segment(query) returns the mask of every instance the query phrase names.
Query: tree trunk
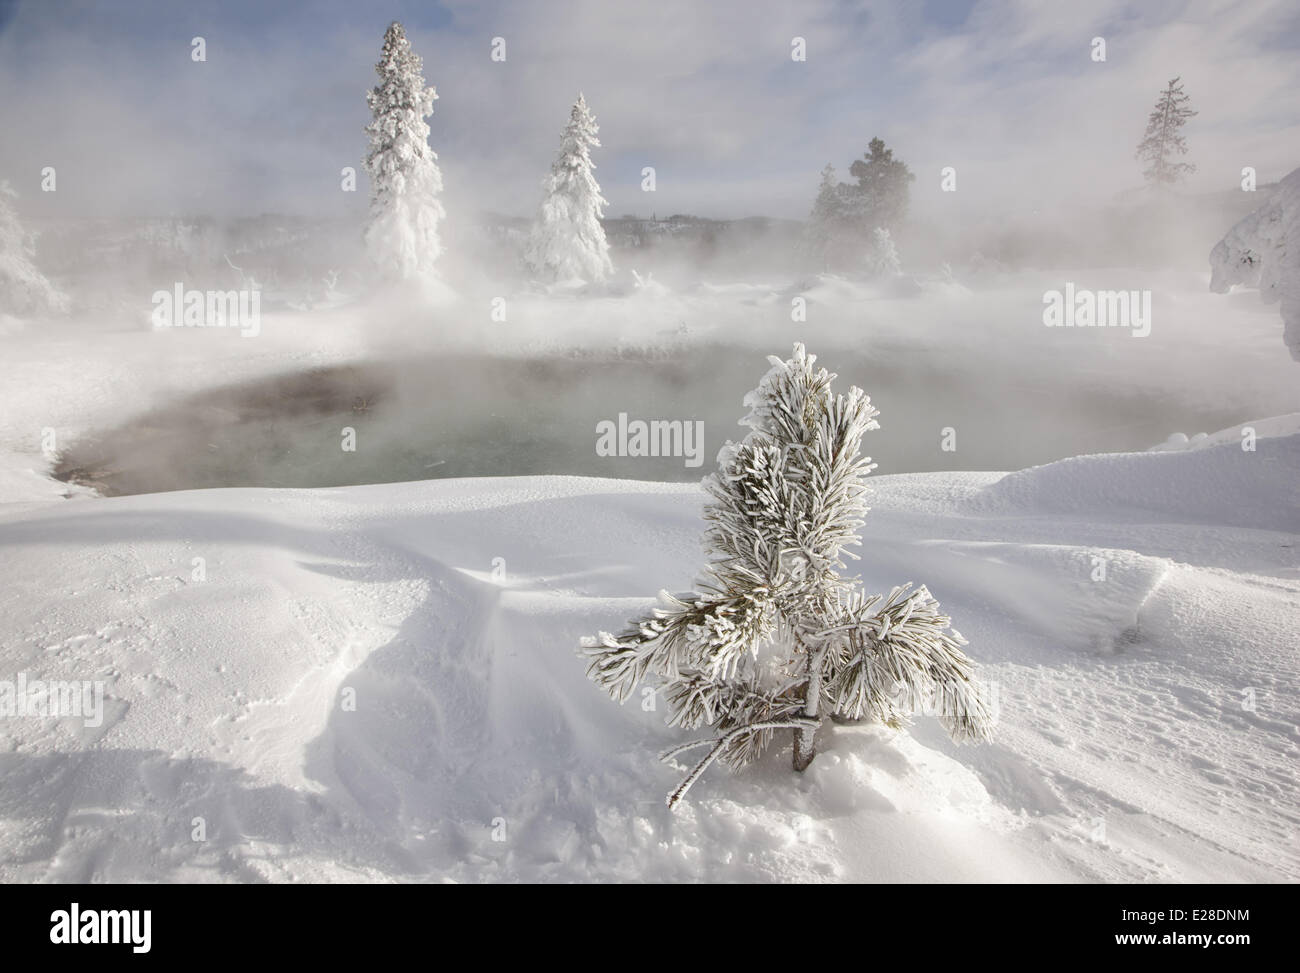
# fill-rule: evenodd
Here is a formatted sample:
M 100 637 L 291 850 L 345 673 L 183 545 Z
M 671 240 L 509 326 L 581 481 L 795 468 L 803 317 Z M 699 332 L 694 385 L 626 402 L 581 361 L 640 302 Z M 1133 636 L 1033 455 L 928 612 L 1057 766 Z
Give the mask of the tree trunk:
M 825 648 L 807 654 L 808 679 L 805 685 L 805 703 L 803 714 L 815 720 L 818 716 L 821 687 L 821 669 Z M 816 755 L 815 744 L 816 728 L 796 728 L 793 732 L 793 769 L 797 772 L 803 772 L 812 762 Z
M 816 731 L 812 729 L 796 728 L 793 731 L 794 746 L 793 753 L 793 769 L 797 772 L 802 772 L 810 765 L 816 755 L 814 739 Z

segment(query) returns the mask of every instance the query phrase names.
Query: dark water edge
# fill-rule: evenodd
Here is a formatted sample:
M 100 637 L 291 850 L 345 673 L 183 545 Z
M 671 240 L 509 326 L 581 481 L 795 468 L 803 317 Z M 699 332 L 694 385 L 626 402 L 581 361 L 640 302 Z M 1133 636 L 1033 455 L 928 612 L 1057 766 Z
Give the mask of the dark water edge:
M 721 443 L 741 436 L 742 398 L 768 367 L 762 355 L 729 347 L 707 346 L 653 352 L 518 359 L 483 356 L 452 356 L 396 362 L 368 362 L 286 374 L 204 391 L 88 436 L 62 454 L 54 472 L 59 480 L 92 486 L 106 496 L 216 487 L 318 487 L 470 476 L 567 474 L 668 481 L 694 481 L 712 470 Z M 880 411 L 881 428 L 865 440 L 880 474 L 942 470 L 1014 470 L 1080 454 L 1149 448 L 1175 431 L 1214 431 L 1251 417 L 1211 407 L 1189 392 L 1187 403 L 1134 388 L 1119 390 L 983 370 L 973 377 L 960 361 L 935 363 L 934 356 L 893 349 L 882 364 L 879 347 L 871 355 L 849 348 L 824 357 L 840 376 L 837 387 L 862 386 Z M 596 455 L 597 422 L 617 419 L 620 411 L 632 419 L 703 420 L 703 465 L 691 467 L 677 457 L 610 457 Z M 945 427 L 956 429 L 956 451 L 940 448 Z M 342 449 L 345 426 L 355 430 L 356 450 Z

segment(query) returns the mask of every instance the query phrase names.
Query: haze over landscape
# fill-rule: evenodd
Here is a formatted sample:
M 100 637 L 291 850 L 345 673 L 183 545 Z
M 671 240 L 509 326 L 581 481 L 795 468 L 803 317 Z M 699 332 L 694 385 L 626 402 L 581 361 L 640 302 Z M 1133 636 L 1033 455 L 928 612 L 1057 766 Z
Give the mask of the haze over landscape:
M 804 3 L 413 2 L 0 2 L 0 880 L 7 882 L 595 881 L 700 882 L 1295 882 L 1300 495 L 1300 12 L 1282 1 Z M 87 688 L 75 714 L 33 684 Z

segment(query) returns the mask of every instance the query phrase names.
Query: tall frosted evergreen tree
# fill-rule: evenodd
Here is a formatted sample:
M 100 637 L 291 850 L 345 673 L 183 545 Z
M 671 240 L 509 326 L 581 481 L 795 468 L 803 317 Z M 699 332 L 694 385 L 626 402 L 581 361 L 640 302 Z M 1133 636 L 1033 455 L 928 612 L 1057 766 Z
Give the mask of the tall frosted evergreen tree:
M 878 227 L 896 231 L 905 216 L 910 202 L 910 183 L 916 178 L 903 161 L 895 158 L 893 153 L 879 137 L 873 137 L 863 158 L 853 161 L 848 173 L 856 180 L 850 195 L 858 225 L 865 240 Z
M 599 128 L 581 93 L 570 112 L 570 119 L 561 136 L 561 147 L 550 173 L 543 181 L 544 198 L 531 231 L 525 254 L 526 263 L 537 275 L 552 281 L 579 279 L 589 282 L 599 281 L 609 276 L 613 269 L 607 240 L 600 221 L 607 203 L 594 176 L 591 149 L 601 145 L 597 137 Z
M 804 231 L 802 245 L 825 269 L 829 267 L 836 250 L 842 243 L 851 218 L 851 213 L 846 194 L 847 187 L 837 181 L 836 169 L 828 163 L 822 170 L 818 193 Z
M 393 22 L 386 31 L 381 57 L 375 67 L 381 81 L 366 95 L 373 117 L 366 129 L 371 144 L 364 164 L 371 179 L 369 222 L 364 236 L 369 254 L 385 277 L 407 279 L 432 276 L 442 250 L 438 225 L 446 213 L 438 197 L 444 187 L 436 156 L 427 141 L 430 130 L 424 119 L 432 115 L 436 91 L 424 83 L 422 59 L 413 52 L 401 23 Z
M 783 730 L 792 732 L 794 770 L 803 771 L 815 758 L 815 735 L 827 718 L 872 719 L 896 726 L 919 707 L 934 713 L 956 740 L 987 738 L 993 722 L 974 680 L 974 664 L 959 648 L 965 644 L 925 587 L 899 586 L 885 596 L 864 594 L 859 580 L 841 575 L 866 513 L 864 479 L 875 465 L 859 453 L 863 434 L 878 427 L 875 409 L 860 388 L 833 395 L 831 375 L 797 344 L 789 361 L 771 357 L 771 370 L 746 398 L 748 435 L 719 452 L 719 471 L 707 478 L 704 546 L 709 557 L 696 592 L 678 598 L 661 592 L 662 607 L 637 617 L 617 636 L 604 632 L 583 642 L 589 677 L 621 703 L 644 681 L 652 682 L 670 707 L 669 725 L 715 728 L 717 736 L 669 750 L 664 759 L 707 745 L 708 751 L 668 799 L 674 807 L 715 758 L 737 767 L 758 757 Z
M 822 170 L 818 193 L 805 229 L 802 246 L 826 268 L 859 266 L 865 256 L 869 263 L 875 261 L 880 232 L 898 228 L 905 216 L 910 202 L 910 184 L 915 178 L 905 163 L 894 157 L 893 153 L 879 137 L 871 139 L 866 155 L 851 164 L 849 171 L 855 182 L 838 183 L 834 168 L 828 165 Z
M 1183 91 L 1180 78 L 1175 77 L 1162 92 L 1155 107 L 1149 116 L 1148 124 L 1135 156 L 1148 165 L 1143 174 L 1148 182 L 1158 186 L 1172 184 L 1197 170 L 1194 164 L 1174 161 L 1175 157 L 1187 154 L 1188 148 L 1181 130 L 1188 119 L 1199 113 L 1189 108 L 1190 97 Z

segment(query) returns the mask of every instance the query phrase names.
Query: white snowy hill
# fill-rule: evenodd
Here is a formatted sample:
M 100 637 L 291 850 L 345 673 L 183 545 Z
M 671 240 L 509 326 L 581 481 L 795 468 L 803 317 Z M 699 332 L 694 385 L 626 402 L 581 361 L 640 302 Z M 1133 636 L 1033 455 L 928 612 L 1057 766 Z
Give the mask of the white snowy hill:
M 701 492 L 695 486 L 565 477 L 450 480 L 317 490 L 210 490 L 97 500 L 12 503 L 0 507 L 0 679 L 87 679 L 107 684 L 103 726 L 31 718 L 0 721 L 0 881 L 456 880 L 1298 881 L 1300 619 L 1300 422 L 1261 423 L 1254 453 L 1230 429 L 1193 449 L 1080 457 L 1016 473 L 934 473 L 878 477 L 859 562 L 869 587 L 923 580 L 951 614 L 999 695 L 995 743 L 959 748 L 926 716 L 907 734 L 869 726 L 834 726 L 809 772 L 797 778 L 780 750 L 739 775 L 712 768 L 675 815 L 663 803 L 680 770 L 658 764 L 655 753 L 686 736 L 663 726 L 663 714 L 616 706 L 583 677 L 578 637 L 617 626 L 663 589 L 688 589 L 699 561 Z

